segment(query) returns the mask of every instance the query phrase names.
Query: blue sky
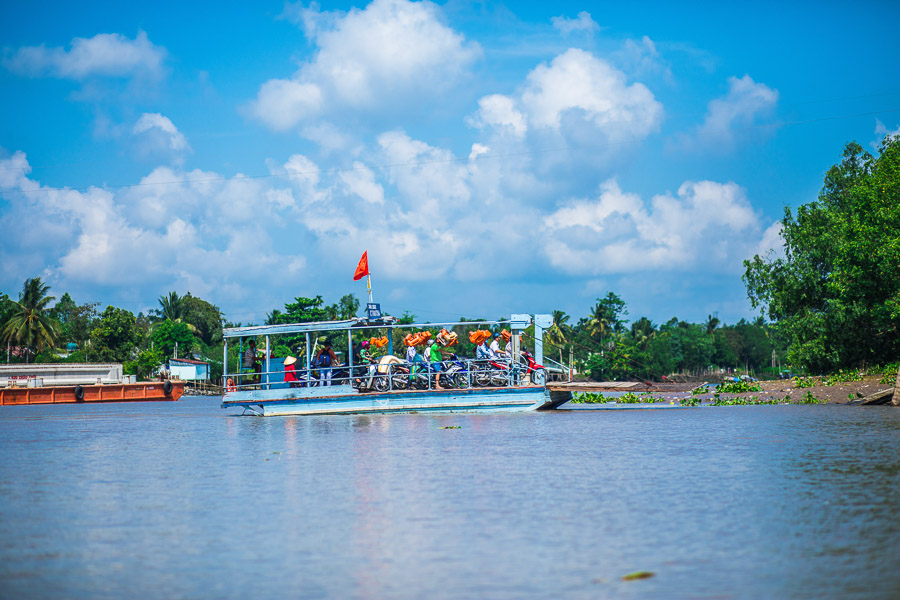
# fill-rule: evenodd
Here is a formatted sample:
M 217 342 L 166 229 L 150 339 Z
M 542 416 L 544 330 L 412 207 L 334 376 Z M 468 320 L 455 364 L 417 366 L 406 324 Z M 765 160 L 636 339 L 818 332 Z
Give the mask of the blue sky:
M 368 249 L 376 298 L 388 312 L 411 311 L 427 321 L 562 309 L 578 318 L 609 290 L 623 297 L 633 318 L 705 320 L 712 312 L 728 323 L 753 315 L 740 280 L 742 260 L 779 246 L 778 223 L 784 209 L 815 199 L 824 173 L 851 139 L 872 150 L 883 135 L 900 129 L 900 49 L 896 34 L 900 5 L 891 2 L 831 3 L 520 3 L 375 1 L 370 3 L 253 3 L 124 5 L 120 3 L 5 3 L 0 9 L 0 236 L 0 290 L 15 296 L 26 277 L 40 275 L 60 294 L 146 312 L 167 291 L 191 292 L 219 305 L 232 321 L 257 322 L 295 296 L 321 294 L 331 303 L 347 292 L 365 299 L 365 285 L 351 281 L 358 258 Z

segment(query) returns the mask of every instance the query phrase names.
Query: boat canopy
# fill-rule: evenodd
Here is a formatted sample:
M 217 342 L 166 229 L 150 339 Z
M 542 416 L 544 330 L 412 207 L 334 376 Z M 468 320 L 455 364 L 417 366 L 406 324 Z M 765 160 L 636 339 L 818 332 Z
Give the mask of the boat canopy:
M 316 332 L 323 331 L 338 331 L 355 329 L 434 328 L 462 326 L 506 325 L 515 330 L 521 330 L 527 328 L 532 320 L 530 315 L 513 314 L 510 319 L 437 323 L 423 323 L 399 324 L 395 318 L 391 317 L 379 320 L 370 320 L 362 318 L 357 318 L 346 320 L 324 321 L 288 324 L 253 326 L 223 329 L 223 338 L 235 338 Z

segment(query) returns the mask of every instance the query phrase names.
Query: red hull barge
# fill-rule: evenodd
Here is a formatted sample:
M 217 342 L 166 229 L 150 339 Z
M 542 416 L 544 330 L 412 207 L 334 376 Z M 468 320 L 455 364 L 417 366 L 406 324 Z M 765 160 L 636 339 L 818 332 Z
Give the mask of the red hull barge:
M 0 405 L 115 402 L 148 401 L 176 401 L 184 394 L 185 381 L 170 381 L 163 382 L 146 382 L 123 384 L 84 385 L 68 386 L 26 387 L 0 388 Z

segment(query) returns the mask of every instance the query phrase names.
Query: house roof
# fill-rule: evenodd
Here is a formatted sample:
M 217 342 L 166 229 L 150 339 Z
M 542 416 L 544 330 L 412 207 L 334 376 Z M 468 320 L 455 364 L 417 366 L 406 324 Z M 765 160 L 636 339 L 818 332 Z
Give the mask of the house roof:
M 169 363 L 180 363 L 198 365 L 208 365 L 208 362 L 184 358 L 173 358 L 169 359 Z

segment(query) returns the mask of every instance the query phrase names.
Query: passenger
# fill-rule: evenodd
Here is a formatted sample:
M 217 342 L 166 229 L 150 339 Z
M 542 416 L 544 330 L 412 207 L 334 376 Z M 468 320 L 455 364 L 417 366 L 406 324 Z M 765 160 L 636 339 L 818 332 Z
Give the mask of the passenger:
M 258 376 L 249 378 L 248 379 L 256 383 L 260 382 L 259 375 L 261 372 L 261 364 L 257 356 L 256 343 L 254 339 L 250 339 L 247 348 L 244 352 L 243 359 L 243 369 L 255 372 Z
M 332 367 L 338 366 L 337 358 L 329 341 L 325 341 L 322 348 L 317 353 L 315 359 L 314 364 L 319 367 L 319 386 L 328 386 L 332 385 Z
M 440 385 L 440 378 L 443 360 L 444 359 L 441 348 L 442 343 L 435 344 L 434 340 L 428 339 L 427 346 L 428 357 L 430 360 L 430 368 L 432 372 L 436 373 L 435 378 L 435 389 L 442 389 Z
M 486 344 L 483 337 L 479 342 L 475 350 L 475 356 L 476 360 L 486 360 L 490 359 L 490 351 Z
M 419 358 L 415 346 L 408 346 L 406 353 L 406 362 L 409 363 L 410 368 L 412 368 L 414 362 L 420 359 Z
M 377 361 L 372 354 L 369 340 L 363 340 L 358 347 L 358 351 L 355 362 L 357 366 L 356 369 L 357 377 L 355 380 L 358 384 L 362 383 L 362 377 L 365 376 L 368 370 L 368 366 L 377 363 Z
M 491 343 L 489 351 L 491 360 L 505 360 L 507 356 L 506 352 L 500 350 L 500 341 L 502 337 L 501 333 L 497 333 L 492 343 Z
M 295 364 L 297 360 L 294 356 L 288 356 L 284 361 L 284 381 L 289 384 L 290 387 L 299 387 L 299 381 L 296 375 L 296 369 Z
M 372 352 L 369 340 L 365 340 L 361 342 L 360 359 L 360 364 L 363 365 L 372 364 L 377 362 Z

